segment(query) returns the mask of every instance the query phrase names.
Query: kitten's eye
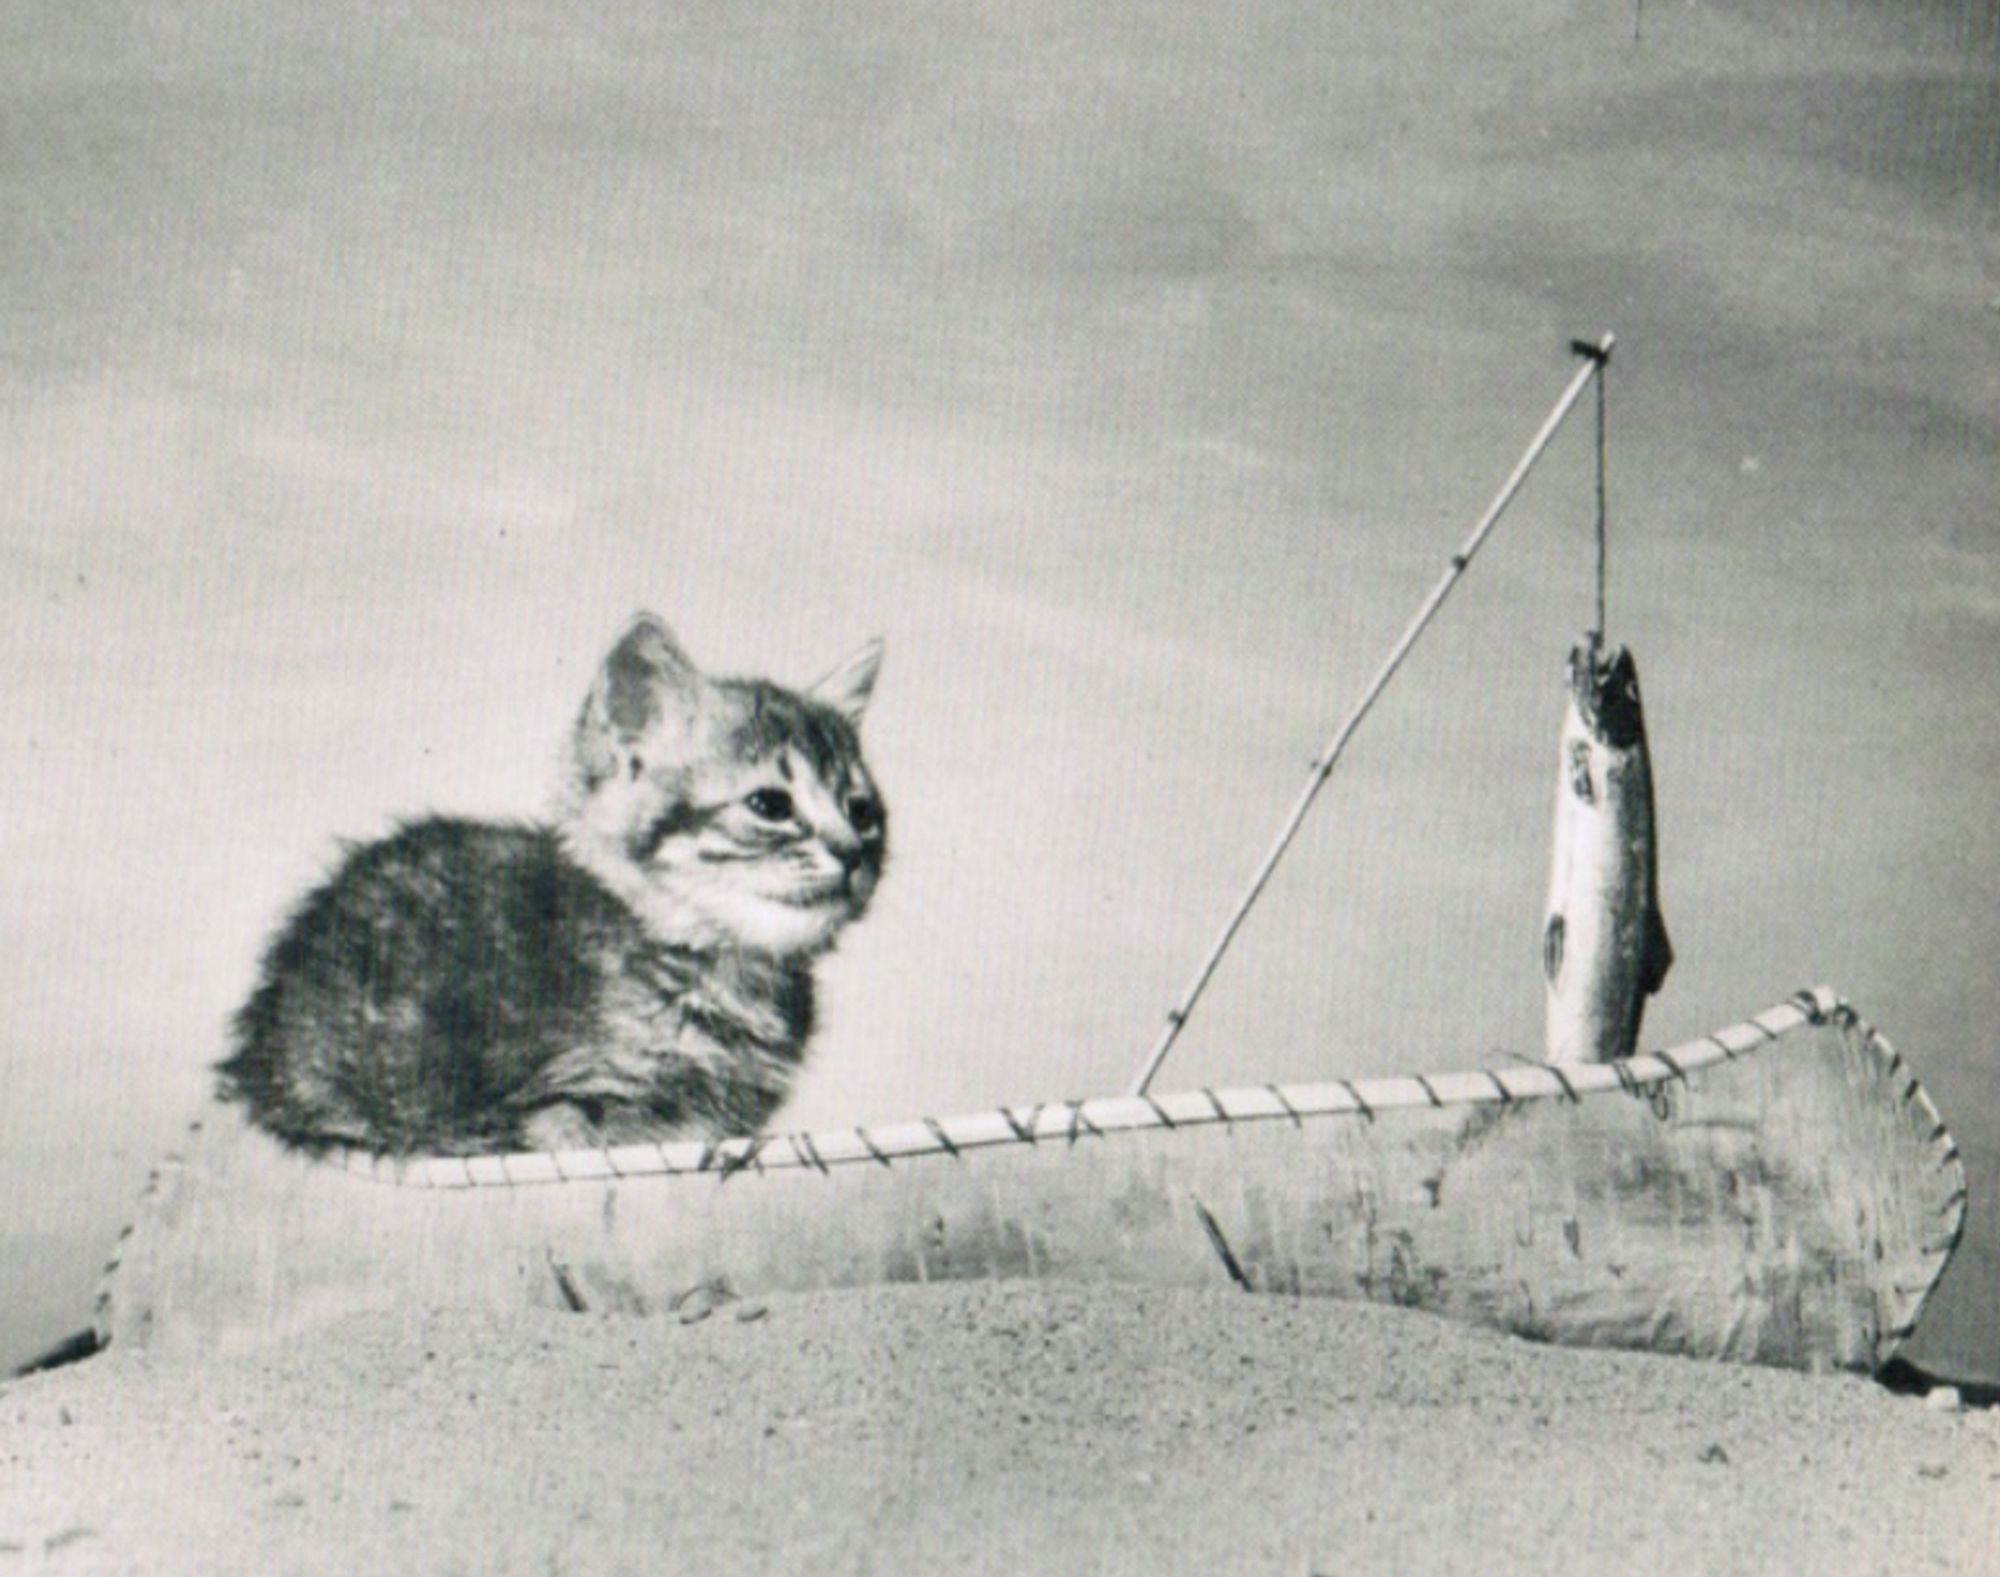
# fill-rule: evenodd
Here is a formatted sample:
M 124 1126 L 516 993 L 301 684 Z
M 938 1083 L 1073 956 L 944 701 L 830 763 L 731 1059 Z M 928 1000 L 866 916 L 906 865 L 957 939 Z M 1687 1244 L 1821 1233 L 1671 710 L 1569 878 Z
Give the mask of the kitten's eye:
M 768 822 L 782 822 L 791 819 L 794 813 L 794 805 L 791 795 L 784 790 L 775 788 L 761 788 L 748 795 L 744 802 L 754 815 Z
M 847 810 L 849 822 L 856 832 L 865 835 L 878 829 L 881 823 L 879 805 L 872 799 L 865 796 L 855 796 L 848 801 Z

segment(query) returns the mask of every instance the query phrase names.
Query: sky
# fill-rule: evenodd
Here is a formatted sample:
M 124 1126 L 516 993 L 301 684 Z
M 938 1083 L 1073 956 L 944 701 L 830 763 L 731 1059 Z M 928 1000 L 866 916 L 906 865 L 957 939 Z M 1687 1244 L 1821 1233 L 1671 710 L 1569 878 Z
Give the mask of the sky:
M 654 609 L 710 669 L 804 683 L 877 633 L 888 650 L 864 739 L 894 816 L 894 860 L 875 907 L 822 968 L 823 1030 L 783 1126 L 825 1126 L 1123 1089 L 1330 736 L 1571 373 L 1570 338 L 1618 335 L 1608 388 L 1609 632 L 1637 653 L 1659 786 L 1663 904 L 1679 958 L 1644 1035 L 1672 1045 L 1826 982 L 1902 1049 L 1958 1135 L 1973 1178 L 1972 1229 L 1918 1343 L 1927 1362 L 2000 1378 L 2000 923 L 2000 10 L 1989 0 L 1403 4 L 663 5 L 517 0 L 480 7 L 0 0 L 0 858 L 0 1362 L 72 1331 L 144 1174 L 198 1108 L 268 932 L 344 847 L 422 812 L 535 817 L 556 785 L 565 730 L 603 653 L 635 609 Z M 1539 1044 L 1539 942 L 1567 644 L 1591 619 L 1592 442 L 1574 420 L 1362 731 L 1154 1087 L 1475 1067 Z

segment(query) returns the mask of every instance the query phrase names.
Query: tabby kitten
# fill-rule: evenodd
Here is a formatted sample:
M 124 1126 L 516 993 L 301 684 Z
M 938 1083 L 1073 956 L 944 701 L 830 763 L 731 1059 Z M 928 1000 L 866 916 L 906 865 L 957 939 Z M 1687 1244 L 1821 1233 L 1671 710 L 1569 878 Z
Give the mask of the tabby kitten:
M 236 1053 L 219 1067 L 223 1097 L 244 1101 L 254 1122 L 302 1148 L 349 1144 L 378 1152 L 466 1154 L 745 1134 L 759 1129 L 785 1097 L 813 1024 L 811 963 L 866 906 L 883 871 L 887 822 L 855 733 L 882 656 L 874 641 L 804 694 L 757 679 L 709 679 L 694 666 L 659 620 L 642 614 L 608 655 L 574 726 L 568 787 L 553 826 L 425 819 L 353 852 L 280 931 L 263 960 L 260 982 L 235 1021 Z

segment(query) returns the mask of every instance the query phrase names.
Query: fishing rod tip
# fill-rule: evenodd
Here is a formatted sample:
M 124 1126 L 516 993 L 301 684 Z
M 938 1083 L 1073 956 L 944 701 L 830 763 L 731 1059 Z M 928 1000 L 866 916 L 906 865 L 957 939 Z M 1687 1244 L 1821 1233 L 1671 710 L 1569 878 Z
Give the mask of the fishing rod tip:
M 1573 339 L 1570 343 L 1570 349 L 1573 354 L 1585 357 L 1601 365 L 1609 360 L 1615 341 L 1615 336 L 1608 331 L 1595 343 L 1582 339 Z

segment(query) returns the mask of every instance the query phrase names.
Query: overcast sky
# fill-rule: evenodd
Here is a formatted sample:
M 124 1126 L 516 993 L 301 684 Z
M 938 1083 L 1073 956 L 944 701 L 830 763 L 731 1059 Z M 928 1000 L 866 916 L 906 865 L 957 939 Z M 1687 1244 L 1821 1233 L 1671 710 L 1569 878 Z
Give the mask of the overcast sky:
M 2 2 L 0 21 L 0 651 L 9 708 L 0 751 L 0 1359 L 81 1323 L 92 1275 L 146 1169 L 199 1101 L 268 929 L 349 840 L 421 811 L 537 815 L 592 668 L 632 610 L 656 609 L 714 669 L 805 681 L 878 632 L 889 651 L 865 739 L 895 814 L 895 857 L 876 909 L 824 969 L 826 1027 L 785 1126 L 900 1117 L 1122 1088 L 1273 833 L 1306 770 L 1571 372 L 1569 337 L 1618 332 L 1610 389 L 1611 633 L 1637 651 L 1657 758 L 1665 904 L 1679 959 L 1645 1038 L 1671 1044 L 1823 981 L 1842 988 L 1926 1078 L 1973 1165 L 1975 1234 L 1943 1303 L 1945 1350 L 2000 1374 L 1995 1307 L 2000 729 L 2000 97 L 1993 4 L 1690 4 L 1629 9 L 1561 0 L 1388 7 L 515 3 L 477 7 Z M 1156 1087 L 1477 1065 L 1539 1040 L 1539 943 L 1565 647 L 1590 616 L 1591 433 L 1576 421 L 1368 724 Z

